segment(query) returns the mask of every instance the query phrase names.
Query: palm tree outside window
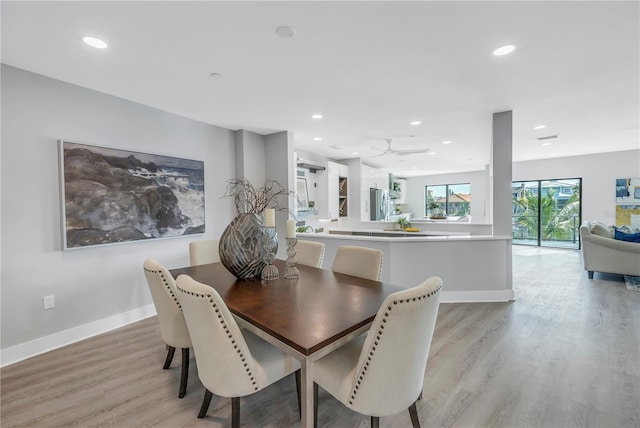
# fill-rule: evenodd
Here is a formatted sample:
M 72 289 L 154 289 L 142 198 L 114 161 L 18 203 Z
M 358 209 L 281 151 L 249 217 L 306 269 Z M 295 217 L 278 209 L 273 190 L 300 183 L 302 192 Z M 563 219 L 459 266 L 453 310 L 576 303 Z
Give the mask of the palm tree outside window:
M 581 179 L 557 179 L 525 181 L 512 183 L 512 227 L 513 243 L 517 244 L 572 248 L 579 248 L 579 226 L 581 222 Z

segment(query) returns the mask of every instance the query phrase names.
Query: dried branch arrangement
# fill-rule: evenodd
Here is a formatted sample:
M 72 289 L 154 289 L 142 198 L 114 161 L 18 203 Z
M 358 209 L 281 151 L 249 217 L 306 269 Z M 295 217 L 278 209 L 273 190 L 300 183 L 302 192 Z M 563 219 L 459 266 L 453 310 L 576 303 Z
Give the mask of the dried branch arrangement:
M 282 186 L 278 181 L 269 179 L 265 181 L 263 185 L 259 187 L 254 187 L 248 179 L 243 177 L 228 180 L 227 183 L 226 191 L 223 197 L 233 198 L 234 204 L 238 213 L 255 213 L 260 214 L 267 208 L 273 208 L 280 211 L 289 209 L 279 206 L 278 196 L 295 196 L 295 192 L 290 191 Z

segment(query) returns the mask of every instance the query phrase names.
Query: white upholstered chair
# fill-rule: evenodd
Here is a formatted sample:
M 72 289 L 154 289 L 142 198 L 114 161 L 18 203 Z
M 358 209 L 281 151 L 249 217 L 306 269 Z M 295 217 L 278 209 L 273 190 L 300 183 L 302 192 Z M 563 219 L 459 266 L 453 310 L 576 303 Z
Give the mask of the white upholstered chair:
M 192 345 L 177 293 L 174 279 L 165 267 L 153 259 L 146 259 L 143 266 L 146 278 L 156 310 L 162 338 L 166 344 L 168 350 L 163 369 L 168 369 L 172 361 L 176 348 L 182 348 L 182 364 L 179 397 L 185 397 L 189 367 L 189 349 Z
M 317 420 L 317 393 L 319 385 L 349 408 L 359 413 L 371 416 L 371 426 L 378 427 L 379 417 L 393 415 L 409 408 L 413 427 L 420 427 L 415 403 L 422 391 L 426 365 L 438 311 L 442 281 L 437 277 L 431 277 L 418 286 L 391 294 L 385 300 L 378 312 L 368 333 L 314 362 L 314 419 Z
M 380 281 L 381 277 L 383 262 L 383 252 L 379 250 L 365 247 L 353 246 L 340 246 L 337 250 L 335 258 L 332 267 L 332 271 L 377 281 Z
M 219 240 L 202 240 L 200 241 L 193 241 L 189 243 L 190 266 L 193 266 L 212 263 L 220 262 L 219 251 Z
M 198 282 L 186 275 L 180 275 L 177 280 L 177 287 L 187 325 L 192 339 L 195 357 L 198 365 L 198 375 L 206 390 L 198 417 L 202 419 L 206 414 L 213 394 L 232 398 L 232 428 L 238 427 L 240 419 L 240 397 L 252 394 L 299 370 L 300 366 L 298 361 L 247 330 L 239 328 L 233 316 L 220 296 L 213 288 Z
M 298 264 L 319 268 L 323 267 L 322 266 L 325 250 L 325 245 L 319 242 L 304 240 L 298 240 L 296 246 L 296 260 Z

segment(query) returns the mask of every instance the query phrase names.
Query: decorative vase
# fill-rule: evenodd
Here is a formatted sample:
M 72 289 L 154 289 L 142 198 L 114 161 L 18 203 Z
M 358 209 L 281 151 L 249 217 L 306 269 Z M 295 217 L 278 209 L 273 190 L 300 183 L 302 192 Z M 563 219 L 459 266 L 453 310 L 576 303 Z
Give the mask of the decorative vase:
M 239 278 L 250 278 L 260 276 L 262 269 L 266 264 L 264 258 L 265 252 L 264 239 L 272 239 L 275 243 L 273 253 L 276 254 L 278 246 L 276 233 L 270 238 L 265 234 L 264 219 L 261 214 L 249 213 L 241 213 L 235 218 L 231 222 L 224 231 L 220 239 L 219 246 L 219 253 L 222 264 L 235 276 Z

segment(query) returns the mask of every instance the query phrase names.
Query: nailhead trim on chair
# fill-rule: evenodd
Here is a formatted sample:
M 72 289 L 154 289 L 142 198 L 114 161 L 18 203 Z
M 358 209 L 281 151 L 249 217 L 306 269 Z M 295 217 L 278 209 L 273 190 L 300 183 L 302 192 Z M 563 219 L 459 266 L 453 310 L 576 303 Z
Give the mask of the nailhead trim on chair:
M 144 267 L 144 270 L 153 274 L 158 275 L 160 276 L 162 280 L 165 287 L 179 308 L 182 309 L 179 300 L 175 294 L 174 295 L 173 289 L 169 286 L 167 278 L 164 275 L 163 271 L 159 270 L 151 270 Z
M 210 294 L 206 295 L 189 291 L 183 289 L 178 286 L 177 288 L 186 294 L 202 298 L 207 298 L 212 305 L 217 316 L 224 330 L 245 367 L 248 376 L 251 382 L 254 387 L 254 391 L 258 391 L 257 383 L 255 379 L 255 375 L 251 371 L 246 360 L 246 358 L 243 353 L 239 348 L 224 319 L 218 307 Z
M 379 271 L 377 280 L 380 281 L 381 279 L 383 266 L 384 260 L 384 253 L 381 254 L 380 265 L 380 269 Z
M 323 263 L 325 252 L 325 247 L 323 247 L 321 253 L 319 262 L 317 267 L 320 268 L 321 268 Z
M 369 365 L 374 355 L 374 352 L 381 341 L 384 325 L 386 323 L 393 306 L 388 306 L 378 330 L 376 333 L 376 338 L 362 369 L 356 378 L 358 378 L 350 394 L 349 404 L 352 405 L 358 391 L 360 385 L 363 380 Z M 435 290 L 425 295 L 416 297 L 409 299 L 402 299 L 393 301 L 393 305 L 397 305 L 398 303 L 402 303 L 419 300 L 426 299 L 441 291 L 441 286 Z

